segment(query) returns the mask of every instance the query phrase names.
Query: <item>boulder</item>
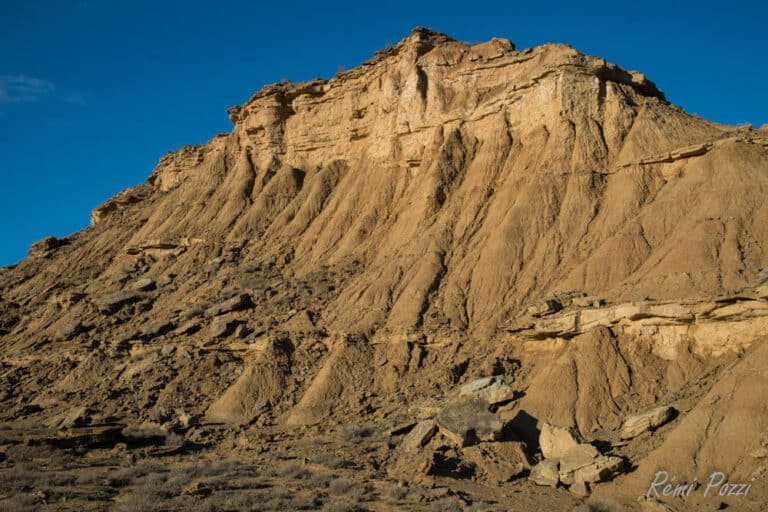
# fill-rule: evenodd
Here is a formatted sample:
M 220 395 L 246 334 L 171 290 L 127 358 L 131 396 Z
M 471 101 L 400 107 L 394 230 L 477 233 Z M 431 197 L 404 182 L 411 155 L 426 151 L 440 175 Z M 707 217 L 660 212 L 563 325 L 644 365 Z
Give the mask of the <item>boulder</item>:
M 157 281 L 156 285 L 161 288 L 166 287 L 174 283 L 175 274 L 169 274 L 167 275 L 162 277 Z
M 569 490 L 574 495 L 581 497 L 589 497 L 590 493 L 589 485 L 582 481 L 577 480 L 572 484 L 570 485 Z
M 470 445 L 482 441 L 492 441 L 500 438 L 503 427 L 503 423 L 498 415 L 488 410 L 489 404 L 481 400 L 470 400 L 465 402 L 446 406 L 438 415 L 436 420 L 440 430 L 446 437 L 461 447 Z
M 36 444 L 43 443 L 60 448 L 64 448 L 83 447 L 87 448 L 115 444 L 121 437 L 122 425 L 114 424 L 90 426 L 75 427 L 68 429 L 59 430 L 54 436 L 32 437 L 28 440 L 29 444 Z
M 193 334 L 201 329 L 201 325 L 199 321 L 191 320 L 186 322 L 174 330 L 173 333 L 175 335 L 186 335 Z
M 241 320 L 231 319 L 226 319 L 213 322 L 210 327 L 209 332 L 210 337 L 215 338 L 222 338 L 231 335 L 234 331 L 237 325 L 241 323 Z
M 565 452 L 560 459 L 560 475 L 566 475 L 575 471 L 580 468 L 587 466 L 593 463 L 600 454 L 596 448 L 589 444 L 578 444 Z
M 136 291 L 146 291 L 154 289 L 156 286 L 155 280 L 148 278 L 141 278 L 131 284 L 130 289 Z
M 559 482 L 558 461 L 555 459 L 545 459 L 537 464 L 532 468 L 529 476 L 529 480 L 538 485 L 556 487 Z
M 220 303 L 210 307 L 205 313 L 206 317 L 212 317 L 235 311 L 239 311 L 252 306 L 251 300 L 249 294 L 238 294 Z
M 574 430 L 549 424 L 545 422 L 542 427 L 539 439 L 540 448 L 545 458 L 550 459 L 559 459 L 570 449 L 578 445 L 580 440 L 578 435 Z
M 406 434 L 401 442 L 400 447 L 403 451 L 412 453 L 420 450 L 434 435 L 438 430 L 437 423 L 431 419 L 429 420 L 425 420 L 418 423 Z
M 622 458 L 613 456 L 609 456 L 599 455 L 592 463 L 575 470 L 573 479 L 577 482 L 581 481 L 589 483 L 594 483 L 607 481 L 611 479 L 621 471 L 624 462 Z
M 469 397 L 486 401 L 491 405 L 512 400 L 515 396 L 514 390 L 505 381 L 503 377 L 493 376 L 475 380 L 461 387 L 459 397 Z
M 125 305 L 131 303 L 141 300 L 142 296 L 139 292 L 128 290 L 121 291 L 99 297 L 95 302 L 102 312 L 107 313 L 111 313 L 115 312 Z
M 89 419 L 89 412 L 87 408 L 83 406 L 79 406 L 63 413 L 59 414 L 48 420 L 44 423 L 50 428 L 59 430 L 66 429 L 71 429 L 85 425 Z
M 463 385 L 460 389 L 460 396 L 464 396 L 477 393 L 479 391 L 489 386 L 496 381 L 496 377 L 492 376 L 477 379 L 467 384 Z
M 79 320 L 74 320 L 76 321 L 69 322 L 62 326 L 57 332 L 56 339 L 64 341 L 68 341 L 72 339 L 76 336 L 83 331 L 83 326 Z
M 619 435 L 621 439 L 631 439 L 647 431 L 653 430 L 671 420 L 674 416 L 676 411 L 672 406 L 661 406 L 642 413 L 628 417 L 624 422 L 620 430 Z
M 170 320 L 160 320 L 151 322 L 143 326 L 140 330 L 141 337 L 146 340 L 152 339 L 165 334 L 169 332 L 175 328 L 175 324 Z
M 179 314 L 182 319 L 190 319 L 201 316 L 205 313 L 205 310 L 200 306 L 192 304 L 193 305 L 186 305 L 180 310 Z
M 504 483 L 520 476 L 528 468 L 528 462 L 525 458 L 518 442 L 486 442 L 464 448 L 462 452 L 464 458 L 475 465 L 485 479 L 495 483 Z

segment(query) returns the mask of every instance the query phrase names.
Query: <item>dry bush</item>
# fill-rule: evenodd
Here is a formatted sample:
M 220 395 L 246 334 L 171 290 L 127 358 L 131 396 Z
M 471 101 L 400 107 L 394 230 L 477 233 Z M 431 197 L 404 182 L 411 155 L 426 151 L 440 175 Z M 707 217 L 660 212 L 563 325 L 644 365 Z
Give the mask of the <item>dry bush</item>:
M 331 512 L 365 512 L 368 510 L 354 499 L 347 497 L 338 497 L 325 503 L 323 510 Z
M 331 494 L 339 495 L 344 494 L 348 494 L 350 490 L 355 486 L 351 481 L 341 478 L 336 479 L 332 480 L 328 486 L 328 489 Z
M 582 503 L 574 508 L 573 512 L 610 512 L 610 507 L 606 504 L 601 502 L 593 501 Z
M 32 496 L 21 494 L 19 494 L 12 497 L 0 500 L 0 512 L 33 512 L 37 510 L 35 500 Z
M 310 463 L 326 466 L 331 469 L 340 469 L 349 466 L 350 463 L 329 452 L 324 451 L 312 454 L 309 458 Z
M 376 433 L 376 429 L 374 427 L 366 425 L 344 425 L 339 430 L 339 432 L 341 439 L 351 442 L 358 442 L 363 439 L 371 437 Z
M 21 490 L 32 487 L 38 482 L 42 475 L 36 468 L 34 464 L 27 462 L 12 465 L 8 470 L 0 472 L 0 488 L 5 488 L 11 490 Z
M 404 499 L 407 495 L 407 490 L 403 488 L 399 487 L 390 487 L 387 491 L 387 497 L 391 500 L 396 502 Z
M 463 508 L 460 503 L 452 499 L 448 498 L 444 498 L 431 503 L 431 509 L 435 512 L 463 512 Z
M 272 476 L 277 476 L 296 480 L 305 479 L 310 479 L 313 477 L 313 473 L 308 469 L 294 462 L 284 464 L 279 467 L 275 467 L 271 468 Z

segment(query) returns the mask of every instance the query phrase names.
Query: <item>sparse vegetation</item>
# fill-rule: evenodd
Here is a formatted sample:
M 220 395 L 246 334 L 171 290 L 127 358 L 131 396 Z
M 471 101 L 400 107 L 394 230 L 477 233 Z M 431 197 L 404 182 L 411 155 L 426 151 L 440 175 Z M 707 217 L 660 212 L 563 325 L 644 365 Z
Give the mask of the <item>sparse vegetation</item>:
M 344 425 L 339 430 L 340 436 L 344 441 L 356 442 L 374 435 L 376 430 L 373 426 L 367 425 Z
M 610 507 L 606 504 L 601 502 L 593 501 L 588 501 L 581 504 L 574 508 L 573 512 L 611 512 Z
M 331 481 L 328 486 L 329 493 L 338 495 L 343 494 L 347 494 L 354 485 L 353 483 L 348 480 L 340 478 L 338 478 Z

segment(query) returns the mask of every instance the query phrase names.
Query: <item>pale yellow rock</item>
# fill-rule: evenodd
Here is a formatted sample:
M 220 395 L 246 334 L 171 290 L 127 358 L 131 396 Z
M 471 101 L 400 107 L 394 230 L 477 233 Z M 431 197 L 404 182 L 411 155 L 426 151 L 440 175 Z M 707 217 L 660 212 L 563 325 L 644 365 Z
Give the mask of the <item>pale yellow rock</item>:
M 542 453 L 546 459 L 559 459 L 572 448 L 579 446 L 578 436 L 572 430 L 547 423 L 544 423 L 541 428 L 539 442 Z
M 662 406 L 639 414 L 628 417 L 625 421 L 619 433 L 620 438 L 625 439 L 631 439 L 647 431 L 653 430 L 671 420 L 676 412 L 674 408 L 669 406 Z

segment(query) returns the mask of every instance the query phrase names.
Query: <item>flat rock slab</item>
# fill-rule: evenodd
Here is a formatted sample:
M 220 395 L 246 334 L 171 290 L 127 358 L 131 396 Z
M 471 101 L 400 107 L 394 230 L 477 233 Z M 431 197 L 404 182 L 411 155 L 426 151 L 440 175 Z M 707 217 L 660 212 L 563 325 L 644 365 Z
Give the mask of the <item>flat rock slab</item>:
M 143 297 L 139 292 L 128 290 L 121 291 L 99 297 L 95 302 L 103 312 L 107 312 L 109 313 L 114 312 L 124 305 L 141 300 Z
M 232 334 L 237 326 L 243 321 L 235 319 L 229 319 L 227 320 L 221 320 L 213 322 L 210 327 L 209 331 L 209 335 L 213 338 L 223 338 L 228 336 Z
M 594 483 L 607 481 L 611 479 L 621 471 L 624 461 L 619 457 L 599 455 L 591 464 L 577 469 L 574 473 L 574 478 L 575 482 L 579 482 Z
M 571 448 L 564 453 L 560 459 L 560 474 L 563 475 L 573 472 L 580 468 L 587 466 L 593 463 L 600 455 L 597 449 L 593 446 L 589 444 L 580 444 Z
M 511 386 L 506 383 L 504 378 L 499 376 L 491 376 L 478 379 L 462 386 L 460 390 L 459 396 L 463 398 L 467 398 L 483 400 L 487 402 L 491 405 L 511 400 L 515 397 L 515 393 Z
M 436 419 L 441 433 L 460 447 L 467 446 L 482 441 L 493 441 L 500 437 L 503 426 L 502 418 L 488 410 L 490 404 L 481 400 L 472 400 L 446 406 L 438 415 Z
M 125 425 L 113 424 L 73 428 L 59 431 L 53 435 L 47 436 L 32 436 L 27 439 L 28 444 L 47 444 L 59 448 L 71 448 L 76 446 L 89 447 L 104 446 L 113 445 L 122 440 L 121 432 Z
M 151 322 L 145 325 L 140 329 L 140 333 L 143 338 L 147 340 L 163 335 L 171 331 L 175 328 L 175 323 L 170 320 L 160 320 Z
M 211 307 L 205 312 L 205 316 L 210 317 L 221 315 L 230 312 L 243 310 L 251 306 L 252 304 L 249 294 L 239 294 Z
M 155 280 L 148 278 L 141 278 L 134 282 L 130 287 L 131 290 L 138 291 L 146 291 L 154 289 L 156 286 Z
M 400 445 L 402 450 L 406 452 L 413 453 L 419 451 L 434 435 L 438 431 L 437 423 L 433 420 L 425 420 L 416 424 L 404 437 Z
M 653 430 L 666 423 L 672 419 L 676 412 L 674 408 L 670 406 L 662 406 L 650 410 L 640 414 L 628 417 L 625 421 L 619 433 L 620 439 L 630 439 L 636 437 L 644 432 Z

